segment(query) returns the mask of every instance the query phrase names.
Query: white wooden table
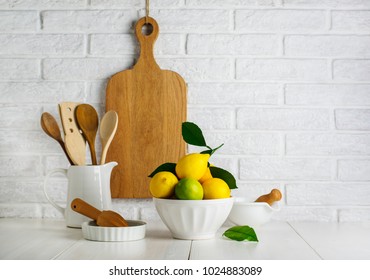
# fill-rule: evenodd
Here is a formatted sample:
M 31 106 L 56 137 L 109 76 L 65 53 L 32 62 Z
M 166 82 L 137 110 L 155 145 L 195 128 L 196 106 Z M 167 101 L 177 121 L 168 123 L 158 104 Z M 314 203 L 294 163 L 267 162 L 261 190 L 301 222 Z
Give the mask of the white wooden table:
M 116 260 L 114 259 L 149 260 L 157 259 L 184 260 L 238 259 L 263 260 L 291 260 L 340 259 L 344 260 L 355 259 L 361 259 L 370 260 L 370 223 L 331 223 L 297 222 L 292 223 L 280 222 L 273 222 L 255 230 L 260 242 L 239 242 L 223 238 L 222 234 L 228 227 L 221 228 L 213 239 L 193 241 L 173 239 L 170 233 L 162 222 L 148 223 L 145 239 L 128 242 L 100 242 L 84 240 L 80 229 L 65 228 L 64 221 L 56 220 L 28 219 L 12 219 L 2 218 L 0 222 L 0 259 L 6 260 L 53 259 L 80 259 L 84 260 L 97 259 Z

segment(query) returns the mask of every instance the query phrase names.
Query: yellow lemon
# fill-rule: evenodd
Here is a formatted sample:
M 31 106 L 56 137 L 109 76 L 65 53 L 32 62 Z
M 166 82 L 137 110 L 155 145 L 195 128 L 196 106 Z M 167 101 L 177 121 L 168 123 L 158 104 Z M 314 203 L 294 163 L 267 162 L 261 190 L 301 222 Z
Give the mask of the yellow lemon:
M 203 198 L 203 188 L 201 184 L 196 180 L 192 178 L 182 178 L 175 187 L 175 192 L 176 196 L 178 199 L 187 200 L 202 200 Z
M 177 175 L 180 179 L 185 178 L 192 178 L 196 180 L 198 180 L 204 175 L 207 170 L 208 160 L 211 156 L 208 154 L 192 153 L 194 154 L 190 154 L 186 155 L 179 160 L 176 166 L 175 170 Z
M 212 176 L 209 168 L 207 168 L 206 172 L 204 174 L 199 180 L 199 181 L 201 184 L 205 182 L 207 180 L 213 178 Z
M 204 195 L 203 199 L 212 199 L 229 198 L 231 193 L 230 189 L 225 181 L 219 178 L 212 178 L 207 180 L 202 184 L 203 188 Z
M 161 171 L 161 172 L 156 173 L 151 180 L 149 188 L 151 193 L 153 197 L 160 198 L 169 198 L 174 194 L 174 190 L 177 183 L 178 183 L 178 179 L 177 178 L 173 173 L 165 171 Z
M 203 176 L 199 179 L 199 181 L 201 184 L 207 180 L 213 178 L 212 174 L 211 173 L 209 166 Z M 215 166 L 211 164 L 210 164 L 210 166 Z

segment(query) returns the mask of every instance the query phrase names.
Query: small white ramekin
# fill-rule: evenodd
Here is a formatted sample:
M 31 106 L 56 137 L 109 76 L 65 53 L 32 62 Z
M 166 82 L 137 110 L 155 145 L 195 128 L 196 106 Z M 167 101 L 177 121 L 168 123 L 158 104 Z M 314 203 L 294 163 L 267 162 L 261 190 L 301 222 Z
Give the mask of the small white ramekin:
M 129 226 L 125 227 L 103 227 L 96 225 L 95 221 L 84 222 L 82 225 L 82 229 L 83 237 L 88 240 L 99 241 L 106 241 L 110 242 L 119 241 L 131 241 L 143 239 L 145 237 L 146 227 L 146 223 L 142 221 L 132 220 L 127 220 Z

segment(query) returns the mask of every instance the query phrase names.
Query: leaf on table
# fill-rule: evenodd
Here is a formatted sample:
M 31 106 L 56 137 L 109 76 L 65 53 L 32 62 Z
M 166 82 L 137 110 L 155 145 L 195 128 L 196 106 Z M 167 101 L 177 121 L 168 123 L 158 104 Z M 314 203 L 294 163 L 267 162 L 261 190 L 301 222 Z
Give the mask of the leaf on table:
M 242 241 L 246 240 L 250 241 L 254 241 L 258 242 L 258 239 L 254 229 L 248 226 L 235 226 L 230 228 L 223 233 L 223 236 L 225 236 L 230 239 L 238 241 Z

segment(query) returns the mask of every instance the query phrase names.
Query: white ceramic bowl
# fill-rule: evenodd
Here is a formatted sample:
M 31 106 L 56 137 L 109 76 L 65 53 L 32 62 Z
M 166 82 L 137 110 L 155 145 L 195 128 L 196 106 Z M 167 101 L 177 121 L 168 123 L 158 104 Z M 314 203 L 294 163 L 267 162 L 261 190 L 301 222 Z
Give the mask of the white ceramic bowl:
M 97 241 L 108 241 L 112 242 L 119 241 L 130 241 L 143 239 L 145 237 L 146 227 L 146 223 L 141 221 L 133 220 L 127 220 L 128 226 L 126 227 L 102 227 L 97 225 L 94 221 L 84 222 L 82 225 L 82 232 L 85 239 Z
M 276 201 L 271 207 L 268 203 L 262 202 L 251 202 L 243 198 L 236 198 L 231 211 L 228 218 L 231 222 L 237 225 L 247 225 L 253 227 L 258 227 L 269 222 L 274 212 L 279 211 L 280 209 L 279 205 Z
M 201 200 L 187 200 L 163 199 L 153 198 L 154 203 L 158 213 L 164 223 L 171 232 L 173 237 L 179 239 L 206 239 L 213 238 L 216 232 L 223 224 L 226 220 L 231 210 L 234 200 L 233 198 Z

